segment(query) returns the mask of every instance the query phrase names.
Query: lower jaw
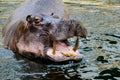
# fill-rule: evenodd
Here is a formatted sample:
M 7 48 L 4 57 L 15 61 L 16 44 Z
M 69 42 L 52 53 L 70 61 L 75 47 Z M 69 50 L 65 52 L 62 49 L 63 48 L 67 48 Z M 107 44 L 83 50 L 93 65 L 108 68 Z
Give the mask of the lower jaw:
M 82 59 L 83 57 L 83 55 L 79 53 L 78 49 L 77 51 L 73 51 L 73 47 L 72 46 L 68 46 L 64 44 L 66 43 L 57 42 L 56 46 L 56 50 L 54 54 L 53 53 L 53 48 L 49 48 L 46 54 L 47 57 L 51 60 L 55 62 L 60 62 L 70 60 L 78 61 Z

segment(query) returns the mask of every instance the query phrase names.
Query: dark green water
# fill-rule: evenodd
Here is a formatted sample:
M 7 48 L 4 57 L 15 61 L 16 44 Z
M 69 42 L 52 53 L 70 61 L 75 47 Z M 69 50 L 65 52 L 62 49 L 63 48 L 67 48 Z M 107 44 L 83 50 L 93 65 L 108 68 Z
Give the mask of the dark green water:
M 66 2 L 65 2 L 69 10 L 70 16 L 70 18 L 72 18 L 76 20 L 80 20 L 87 29 L 88 31 L 88 35 L 87 39 L 81 39 L 79 43 L 80 44 L 79 49 L 80 53 L 85 55 L 86 60 L 85 64 L 84 62 L 80 62 L 76 63 L 70 62 L 62 64 L 46 64 L 41 62 L 39 63 L 34 62 L 14 54 L 12 51 L 3 48 L 2 45 L 2 41 L 0 43 L 1 48 L 0 51 L 0 80 L 120 80 L 120 7 L 118 3 L 110 4 L 103 3 L 94 1 L 95 2 L 91 1 L 82 0 L 84 1 L 76 0 L 70 0 Z M 10 2 L 0 1 L 0 32 L 6 20 L 11 13 L 21 2 L 17 1 L 18 2 Z M 69 40 L 72 46 L 74 43 L 74 38 L 69 39 Z M 0 40 L 2 40 L 1 36 L 0 34 Z

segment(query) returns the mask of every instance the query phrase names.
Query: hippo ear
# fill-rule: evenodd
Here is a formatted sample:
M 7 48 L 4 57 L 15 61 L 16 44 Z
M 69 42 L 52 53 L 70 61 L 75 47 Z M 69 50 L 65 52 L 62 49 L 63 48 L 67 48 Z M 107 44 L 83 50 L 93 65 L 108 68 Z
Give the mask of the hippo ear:
M 32 22 L 32 18 L 31 15 L 29 15 L 26 17 L 26 21 L 30 23 Z

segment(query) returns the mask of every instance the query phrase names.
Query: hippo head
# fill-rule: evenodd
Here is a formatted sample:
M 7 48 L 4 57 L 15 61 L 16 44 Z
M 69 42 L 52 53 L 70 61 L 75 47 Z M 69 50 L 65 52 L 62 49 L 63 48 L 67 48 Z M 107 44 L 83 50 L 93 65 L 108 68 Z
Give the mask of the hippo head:
M 51 16 L 37 16 L 31 17 L 33 16 L 29 15 L 26 18 L 26 20 L 28 28 L 21 37 L 18 41 L 17 46 L 18 52 L 24 55 L 28 55 L 36 57 L 41 57 L 46 58 L 55 62 L 59 62 L 63 61 L 72 60 L 78 61 L 82 59 L 83 55 L 79 53 L 78 48 L 78 42 L 80 37 L 84 37 L 85 38 L 87 33 L 85 28 L 79 22 L 75 20 L 64 20 Z M 69 38 L 74 36 L 78 37 L 77 38 L 76 42 L 74 47 L 70 46 L 67 40 Z

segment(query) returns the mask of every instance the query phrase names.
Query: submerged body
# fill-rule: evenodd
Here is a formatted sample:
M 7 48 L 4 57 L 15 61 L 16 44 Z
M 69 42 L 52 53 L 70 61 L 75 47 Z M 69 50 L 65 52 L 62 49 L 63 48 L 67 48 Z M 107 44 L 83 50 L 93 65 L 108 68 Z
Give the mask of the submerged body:
M 68 17 L 66 10 L 62 1 L 60 0 L 50 0 L 49 4 L 48 1 L 49 0 L 30 0 L 28 1 L 27 1 L 12 14 L 9 19 L 7 23 L 3 29 L 3 34 L 4 46 L 14 51 L 15 52 L 20 53 L 20 54 L 36 58 L 37 57 L 41 57 L 57 62 L 69 60 L 81 60 L 82 56 L 77 50 L 74 51 L 72 46 L 66 45 L 66 43 L 60 41 L 66 40 L 68 38 L 73 36 L 86 37 L 86 30 L 78 21 L 72 20 L 68 20 L 67 21 Z M 44 20 L 41 21 L 40 17 L 36 18 L 32 18 L 27 15 L 37 16 L 35 15 L 39 16 L 43 15 L 43 14 L 47 16 L 42 16 L 42 19 Z M 52 13 L 52 16 L 54 12 L 54 16 L 56 16 L 59 18 L 53 17 L 49 17 Z M 53 54 L 53 46 L 55 50 L 55 54 Z M 72 54 L 70 55 L 66 54 L 66 52 Z M 52 45 L 55 41 L 56 44 Z M 42 21 L 42 25 L 41 23 Z

